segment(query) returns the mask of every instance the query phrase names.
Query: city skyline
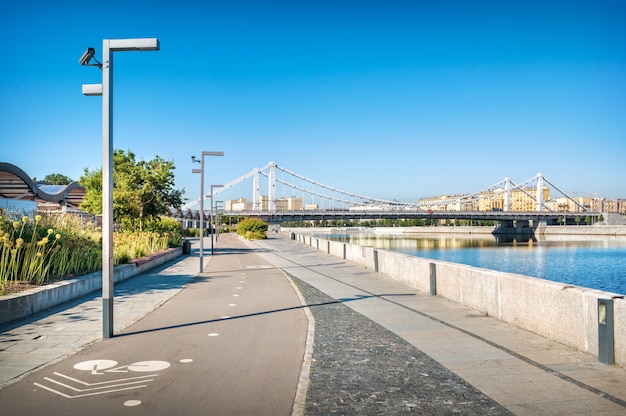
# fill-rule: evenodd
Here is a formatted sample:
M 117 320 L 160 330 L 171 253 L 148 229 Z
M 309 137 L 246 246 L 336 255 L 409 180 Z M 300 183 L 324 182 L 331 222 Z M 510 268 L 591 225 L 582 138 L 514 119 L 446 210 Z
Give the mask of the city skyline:
M 532 1 L 512 5 L 494 1 L 392 2 L 230 2 L 180 3 L 155 6 L 145 1 L 114 1 L 101 5 L 69 1 L 53 3 L 36 0 L 30 3 L 8 2 L 0 5 L 0 33 L 7 41 L 0 57 L 0 161 L 12 163 L 38 179 L 56 172 L 78 180 L 84 168 L 97 169 L 101 166 L 101 99 L 81 95 L 81 84 L 100 83 L 100 70 L 79 66 L 78 59 L 86 47 L 94 47 L 100 59 L 103 38 L 159 37 L 160 52 L 116 55 L 115 79 L 114 146 L 149 161 L 157 155 L 175 162 L 176 185 L 190 201 L 199 197 L 198 176 L 192 174 L 191 156 L 204 151 L 224 151 L 225 157 L 207 159 L 206 184 L 225 183 L 271 161 L 338 189 L 372 197 L 409 202 L 439 194 L 461 194 L 477 191 L 507 176 L 520 182 L 540 172 L 571 194 L 626 197 L 626 123 L 622 109 L 626 107 L 626 29 L 620 20 L 626 9 L 619 1 L 544 2 Z

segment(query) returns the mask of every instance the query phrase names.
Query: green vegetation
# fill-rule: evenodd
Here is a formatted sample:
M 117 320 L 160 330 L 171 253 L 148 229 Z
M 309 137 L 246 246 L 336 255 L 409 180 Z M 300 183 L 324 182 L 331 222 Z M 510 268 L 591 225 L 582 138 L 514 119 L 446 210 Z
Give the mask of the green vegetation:
M 2 214 L 0 218 L 0 295 L 27 285 L 40 285 L 51 281 L 60 280 L 90 273 L 100 270 L 102 265 L 102 231 L 95 228 L 91 222 L 84 222 L 80 218 L 70 215 L 50 215 L 23 216 Z M 158 220 L 153 220 L 146 225 L 152 227 L 152 231 L 131 233 L 125 232 L 114 232 L 114 262 L 120 265 L 136 258 L 145 256 L 180 244 L 180 227 L 177 221 L 167 218 Z
M 100 269 L 102 264 L 102 232 L 92 224 L 72 215 L 47 215 L 25 216 L 0 212 L 0 294 L 5 293 L 8 286 L 39 285 L 46 282 L 91 273 Z M 114 182 L 113 205 L 115 228 L 113 262 L 120 264 L 172 247 L 180 246 L 182 234 L 181 226 L 175 219 L 164 217 L 169 208 L 180 208 L 183 191 L 174 189 L 174 164 L 157 156 L 151 161 L 137 161 L 131 151 L 114 150 Z M 102 169 L 91 171 L 85 169 L 79 183 L 86 188 L 86 194 L 80 209 L 95 215 L 102 214 Z M 72 182 L 71 178 L 55 173 L 43 178 L 46 183 L 64 185 Z
M 67 185 L 73 182 L 71 178 L 61 174 L 57 173 L 52 173 L 54 174 L 49 174 L 45 176 L 42 182 L 44 182 L 51 185 Z
M 254 218 L 247 218 L 240 221 L 237 227 L 237 233 L 242 236 L 248 239 L 267 239 L 267 234 L 268 224 L 260 219 Z
M 179 208 L 182 203 L 182 191 L 174 189 L 174 164 L 157 156 L 151 161 L 136 161 L 135 156 L 129 149 L 126 153 L 116 148 L 113 159 L 114 170 L 113 211 L 114 221 L 131 231 L 143 231 L 147 221 L 158 217 L 167 213 L 168 207 Z M 97 215 L 102 214 L 102 169 L 91 171 L 86 169 L 80 179 L 80 184 L 86 188 L 86 194 L 80 208 L 90 213 Z

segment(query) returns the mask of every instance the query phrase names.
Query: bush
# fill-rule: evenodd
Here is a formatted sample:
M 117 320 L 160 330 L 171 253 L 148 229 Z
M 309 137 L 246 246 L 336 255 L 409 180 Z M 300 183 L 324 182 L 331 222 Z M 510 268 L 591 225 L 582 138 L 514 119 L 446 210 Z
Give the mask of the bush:
M 237 233 L 243 236 L 248 239 L 266 239 L 267 237 L 266 233 L 268 228 L 268 224 L 261 220 L 256 218 L 247 218 L 240 221 L 237 227 Z
M 179 247 L 181 244 L 181 239 L 182 235 L 181 224 L 173 218 L 167 217 L 157 217 L 146 222 L 144 227 L 145 231 L 158 233 L 163 236 L 167 237 L 168 247 Z

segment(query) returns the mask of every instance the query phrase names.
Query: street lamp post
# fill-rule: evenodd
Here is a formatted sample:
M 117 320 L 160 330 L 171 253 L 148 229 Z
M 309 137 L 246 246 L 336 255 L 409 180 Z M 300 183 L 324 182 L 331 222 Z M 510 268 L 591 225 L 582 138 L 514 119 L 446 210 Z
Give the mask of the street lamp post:
M 216 215 L 216 242 L 219 238 L 219 237 L 221 226 L 220 213 L 219 209 L 218 204 L 220 204 L 223 211 L 223 205 L 224 201 L 215 201 Z
M 137 38 L 133 39 L 103 39 L 102 64 L 94 58 L 95 48 L 89 48 L 84 52 L 79 61 L 82 66 L 99 66 L 102 71 L 102 84 L 83 84 L 82 91 L 85 96 L 102 96 L 102 156 L 103 160 L 102 175 L 102 234 L 102 286 L 103 308 L 103 338 L 109 338 L 113 336 L 114 267 L 113 252 L 113 52 L 130 51 L 151 51 L 160 49 L 160 44 L 158 38 Z M 93 59 L 97 64 L 89 63 Z
M 200 243 L 199 268 L 199 273 L 203 273 L 203 269 L 204 231 L 204 156 L 224 156 L 224 152 L 206 151 L 202 151 L 200 160 L 197 160 L 195 156 L 192 156 L 192 162 L 200 163 L 201 167 L 200 169 L 193 169 L 191 173 L 198 173 L 201 175 L 200 184 Z M 212 194 L 212 188 L 211 191 Z
M 221 188 L 224 186 L 222 185 L 211 185 L 210 192 L 211 205 L 210 210 L 210 216 L 211 222 L 210 226 L 211 246 L 211 254 L 214 254 L 214 246 L 213 239 L 214 235 L 212 223 L 213 219 L 213 204 L 214 206 L 213 199 L 213 189 L 217 188 Z

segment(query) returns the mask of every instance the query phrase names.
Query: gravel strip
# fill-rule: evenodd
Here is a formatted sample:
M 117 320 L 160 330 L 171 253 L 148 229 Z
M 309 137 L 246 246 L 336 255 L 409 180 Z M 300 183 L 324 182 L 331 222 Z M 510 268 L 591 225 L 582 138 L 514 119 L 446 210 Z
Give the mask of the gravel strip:
M 511 415 L 510 412 L 419 350 L 390 331 L 291 275 L 315 317 L 315 336 L 313 358 L 305 410 L 307 415 L 402 415 L 406 414 L 437 415 Z

